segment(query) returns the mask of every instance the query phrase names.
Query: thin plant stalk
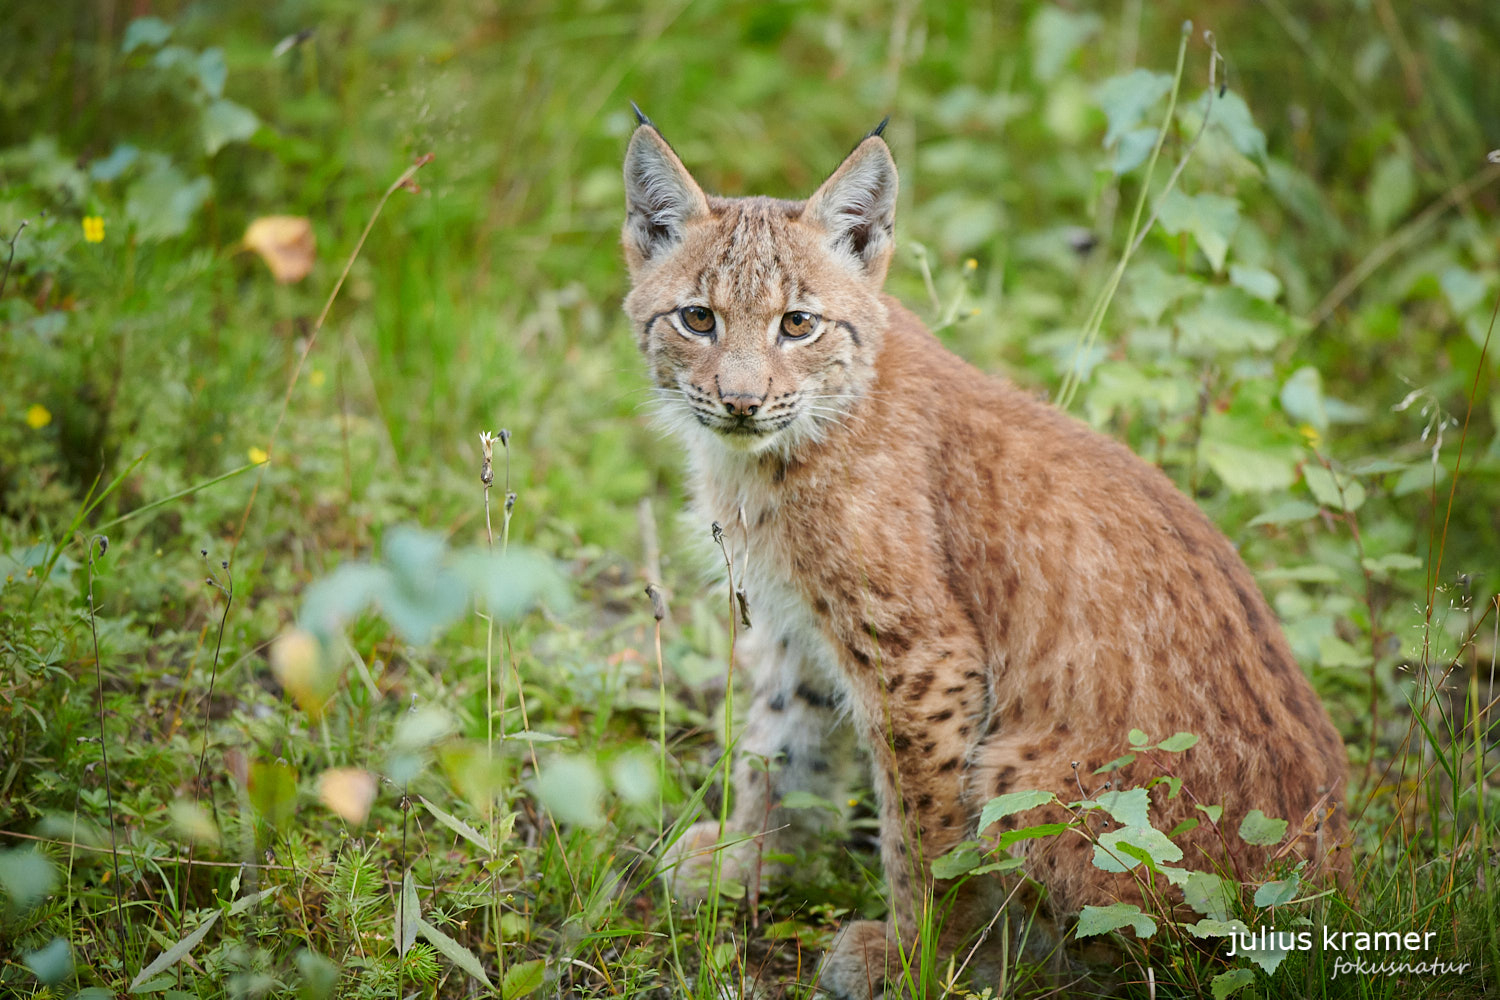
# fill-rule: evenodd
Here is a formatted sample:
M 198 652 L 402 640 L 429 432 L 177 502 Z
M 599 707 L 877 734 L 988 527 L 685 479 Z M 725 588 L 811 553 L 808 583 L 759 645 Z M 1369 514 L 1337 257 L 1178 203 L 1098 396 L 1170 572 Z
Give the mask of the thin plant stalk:
M 118 858 L 118 841 L 115 823 L 104 714 L 104 694 L 102 684 L 102 667 L 100 659 L 93 588 L 95 552 L 96 544 L 100 557 L 108 550 L 108 538 L 102 534 L 91 536 L 88 541 L 88 603 L 89 621 L 95 660 L 99 734 L 111 845 L 110 851 L 113 873 L 112 884 L 121 950 L 121 959 L 123 963 L 127 950 L 126 927 L 123 915 Z

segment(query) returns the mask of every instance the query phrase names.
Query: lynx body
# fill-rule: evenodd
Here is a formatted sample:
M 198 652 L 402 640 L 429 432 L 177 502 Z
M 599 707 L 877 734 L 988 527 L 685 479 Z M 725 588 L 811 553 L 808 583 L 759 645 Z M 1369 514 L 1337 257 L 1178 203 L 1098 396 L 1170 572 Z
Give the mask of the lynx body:
M 625 304 L 667 419 L 687 446 L 695 516 L 724 526 L 754 621 L 740 648 L 755 687 L 733 783 L 735 835 L 766 834 L 727 853 L 728 877 L 755 877 L 754 850 L 782 851 L 814 811 L 776 808 L 793 788 L 832 798 L 856 743 L 872 761 L 892 919 L 846 924 L 821 970 L 820 985 L 838 996 L 877 996 L 914 944 L 922 901 L 933 888 L 930 861 L 975 834 L 980 808 L 998 793 L 1037 788 L 1074 802 L 1104 783 L 1091 772 L 1122 753 L 1131 727 L 1158 737 L 1189 730 L 1202 740 L 1169 763 L 1191 795 L 1152 791 L 1152 822 L 1163 831 L 1194 814 L 1192 802 L 1222 803 L 1228 839 L 1251 808 L 1290 820 L 1290 851 L 1322 865 L 1343 840 L 1344 747 L 1235 547 L 1162 473 L 1101 434 L 955 357 L 882 288 L 892 253 L 897 169 L 877 129 L 806 202 L 706 196 L 653 125 L 643 119 L 627 149 L 624 248 L 633 283 Z M 1139 898 L 1134 879 L 1096 869 L 1088 840 L 1074 834 L 1018 844 L 1026 874 L 1045 890 L 1045 911 L 1059 922 L 1085 904 Z M 998 878 L 969 883 L 944 934 L 949 948 L 991 921 L 1003 896 Z M 1225 865 L 1225 845 L 1207 822 L 1182 838 L 1188 867 Z M 675 848 L 679 874 L 704 864 L 718 828 L 700 823 Z M 1112 778 L 1134 784 L 1163 772 L 1143 759 Z M 1065 818 L 1054 805 L 1008 819 L 1021 826 Z M 1269 852 L 1236 844 L 1236 862 L 1254 871 Z M 749 757 L 775 759 L 776 767 L 749 767 Z

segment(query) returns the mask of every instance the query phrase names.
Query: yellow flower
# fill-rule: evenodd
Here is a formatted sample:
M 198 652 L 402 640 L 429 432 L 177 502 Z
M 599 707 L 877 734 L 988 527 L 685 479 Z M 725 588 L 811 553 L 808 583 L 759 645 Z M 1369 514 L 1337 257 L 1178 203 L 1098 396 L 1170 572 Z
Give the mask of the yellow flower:
M 27 424 L 34 429 L 42 429 L 52 422 L 52 413 L 40 404 L 33 404 L 27 411 L 25 419 Z
M 1321 441 L 1321 435 L 1312 425 L 1304 423 L 1298 429 L 1306 442 L 1310 447 L 1317 448 Z
M 971 257 L 966 260 L 964 265 L 966 270 L 971 272 L 977 270 L 978 264 L 977 259 Z
M 320 369 L 314 368 L 309 373 L 309 384 L 314 388 L 318 388 L 324 385 L 326 378 L 325 373 Z
M 257 446 L 251 446 L 248 451 L 248 455 L 250 462 L 257 465 L 266 463 L 269 458 L 268 452 Z
M 85 216 L 82 221 L 83 232 L 85 241 L 91 243 L 98 243 L 104 240 L 104 219 L 100 216 Z

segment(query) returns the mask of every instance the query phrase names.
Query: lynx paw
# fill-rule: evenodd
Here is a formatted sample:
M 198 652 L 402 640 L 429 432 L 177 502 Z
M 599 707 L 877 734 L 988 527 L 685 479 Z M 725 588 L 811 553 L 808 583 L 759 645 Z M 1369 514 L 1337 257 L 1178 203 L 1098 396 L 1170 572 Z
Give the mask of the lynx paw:
M 674 896 L 682 903 L 693 906 L 707 898 L 716 860 L 719 868 L 719 885 L 723 887 L 737 884 L 745 887 L 752 872 L 754 841 L 743 841 L 745 835 L 726 826 L 720 839 L 720 827 L 717 821 L 705 821 L 694 824 L 662 856 L 662 865 Z M 716 851 L 719 843 L 727 843 L 733 845 Z
M 901 965 L 899 949 L 888 922 L 863 920 L 848 923 L 840 930 L 820 969 L 817 985 L 837 1000 L 879 1000 L 902 995 L 894 986 L 894 978 L 899 975 Z M 888 991 L 888 982 L 893 985 Z

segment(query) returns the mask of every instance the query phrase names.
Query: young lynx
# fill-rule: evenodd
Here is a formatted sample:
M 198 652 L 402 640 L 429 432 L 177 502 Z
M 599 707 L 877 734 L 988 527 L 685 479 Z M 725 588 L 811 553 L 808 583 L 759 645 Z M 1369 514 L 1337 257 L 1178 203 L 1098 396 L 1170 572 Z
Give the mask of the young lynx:
M 934 898 L 930 862 L 975 833 L 982 805 L 1005 791 L 1039 789 L 1070 803 L 1100 790 L 1093 770 L 1122 754 L 1131 727 L 1158 737 L 1189 730 L 1202 740 L 1169 763 L 1188 791 L 1170 798 L 1165 784 L 1151 791 L 1151 821 L 1163 831 L 1196 814 L 1191 803 L 1223 804 L 1222 839 L 1207 821 L 1179 839 L 1188 866 L 1211 871 L 1234 863 L 1253 873 L 1270 851 L 1242 845 L 1233 833 L 1251 808 L 1291 821 L 1285 853 L 1336 866 L 1346 826 L 1340 805 L 1347 765 L 1342 743 L 1235 548 L 1163 474 L 1106 437 L 952 355 L 882 286 L 892 255 L 898 173 L 877 128 L 807 201 L 706 196 L 653 124 L 643 116 L 626 152 L 624 248 L 633 286 L 624 303 L 669 421 L 689 450 L 695 515 L 724 527 L 754 624 L 740 649 L 755 686 L 735 777 L 725 877 L 755 878 L 757 851 L 784 851 L 813 810 L 777 808 L 792 789 L 836 799 L 839 762 L 860 744 L 872 759 L 892 920 L 847 923 L 823 963 L 819 985 L 840 997 L 878 996 L 914 946 L 924 900 Z M 1088 840 L 1074 833 L 1017 845 L 1056 926 L 1085 904 L 1140 897 L 1134 879 L 1094 868 Z M 1007 887 L 995 876 L 966 882 L 940 946 L 950 949 L 991 921 Z M 679 886 L 718 839 L 716 824 L 695 826 L 674 849 Z M 1126 788 L 1157 775 L 1168 761 L 1143 759 L 1109 776 Z M 1022 826 L 1064 818 L 1057 805 L 1009 818 Z

